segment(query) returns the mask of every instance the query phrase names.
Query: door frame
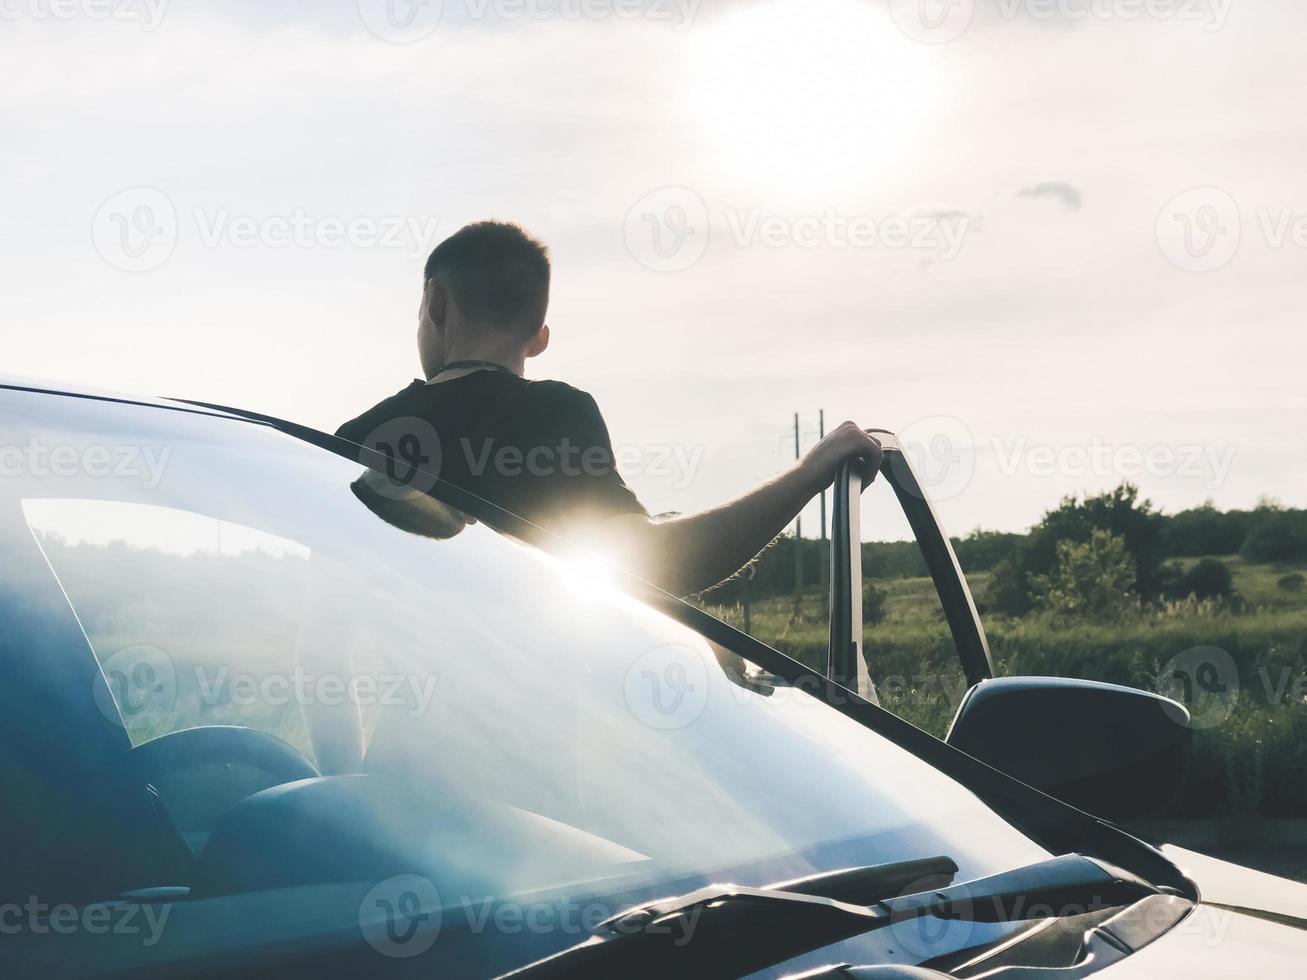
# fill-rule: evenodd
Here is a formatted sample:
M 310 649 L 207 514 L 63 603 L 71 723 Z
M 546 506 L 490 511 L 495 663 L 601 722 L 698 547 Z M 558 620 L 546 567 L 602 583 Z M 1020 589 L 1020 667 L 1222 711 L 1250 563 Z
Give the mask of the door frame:
M 880 473 L 893 490 L 920 549 L 943 610 L 968 684 L 972 686 L 995 676 L 995 666 L 980 616 L 951 542 L 896 435 L 888 430 L 868 429 L 885 451 Z M 859 512 L 861 474 L 850 462 L 842 465 L 835 481 L 831 531 L 830 626 L 826 675 L 831 679 L 876 703 L 874 682 L 862 651 L 862 597 L 861 524 Z

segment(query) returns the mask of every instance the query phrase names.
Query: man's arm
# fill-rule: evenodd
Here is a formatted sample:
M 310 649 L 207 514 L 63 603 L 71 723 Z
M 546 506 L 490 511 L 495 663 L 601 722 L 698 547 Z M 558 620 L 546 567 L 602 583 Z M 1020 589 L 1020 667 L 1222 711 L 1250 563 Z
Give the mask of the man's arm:
M 853 459 L 859 461 L 867 475 L 864 486 L 872 482 L 884 458 L 879 443 L 852 422 L 845 422 L 813 448 L 803 460 L 772 480 L 730 503 L 704 512 L 663 521 L 632 514 L 611 518 L 605 525 L 619 553 L 619 565 L 676 595 L 688 595 L 708 589 L 733 575 L 765 548 L 800 512 L 807 503 L 831 483 L 843 461 Z

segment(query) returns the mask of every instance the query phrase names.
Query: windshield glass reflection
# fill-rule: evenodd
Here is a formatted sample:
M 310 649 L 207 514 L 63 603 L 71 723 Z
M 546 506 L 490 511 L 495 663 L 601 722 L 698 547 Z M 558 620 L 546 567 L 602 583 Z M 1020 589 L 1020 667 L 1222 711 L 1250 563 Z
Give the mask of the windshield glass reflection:
M 278 780 L 251 778 L 225 796 L 211 778 L 172 774 L 157 781 L 164 800 L 198 854 L 196 894 L 418 874 L 436 883 L 442 896 L 508 896 L 564 889 L 573 895 L 622 897 L 723 878 L 754 885 L 832 868 L 948 853 L 965 879 L 1040 859 L 1045 853 L 945 777 L 892 743 L 612 587 L 600 576 L 499 534 L 430 496 L 396 492 L 354 464 L 260 427 L 178 415 L 156 439 L 170 449 L 166 472 L 154 487 L 117 479 L 28 480 L 16 487 L 25 519 L 64 589 L 110 682 L 117 715 L 135 743 L 215 723 L 249 727 L 281 738 L 319 769 L 322 777 L 248 796 Z M 150 412 L 111 405 L 89 420 L 74 412 L 56 438 L 71 446 L 118 438 Z

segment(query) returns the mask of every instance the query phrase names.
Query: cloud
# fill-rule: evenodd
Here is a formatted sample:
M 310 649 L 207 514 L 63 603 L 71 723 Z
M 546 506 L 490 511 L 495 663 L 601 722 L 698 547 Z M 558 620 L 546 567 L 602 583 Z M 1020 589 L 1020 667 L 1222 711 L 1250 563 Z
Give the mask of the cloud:
M 1062 181 L 1042 181 L 1023 188 L 1016 193 L 1018 197 L 1035 199 L 1046 198 L 1051 198 L 1059 202 L 1068 210 L 1080 210 L 1083 205 L 1083 195 L 1080 189 L 1069 183 Z

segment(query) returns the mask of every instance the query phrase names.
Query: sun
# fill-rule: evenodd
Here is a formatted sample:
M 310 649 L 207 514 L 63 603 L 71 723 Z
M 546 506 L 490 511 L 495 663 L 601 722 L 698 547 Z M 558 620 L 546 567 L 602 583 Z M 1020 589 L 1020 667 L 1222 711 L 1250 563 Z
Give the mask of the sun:
M 727 15 L 699 38 L 693 54 L 696 72 L 694 97 L 723 168 L 744 180 L 795 193 L 849 188 L 883 181 L 910 162 L 924 119 L 934 102 L 936 90 L 929 49 L 898 32 L 890 18 L 863 0 L 758 0 Z

